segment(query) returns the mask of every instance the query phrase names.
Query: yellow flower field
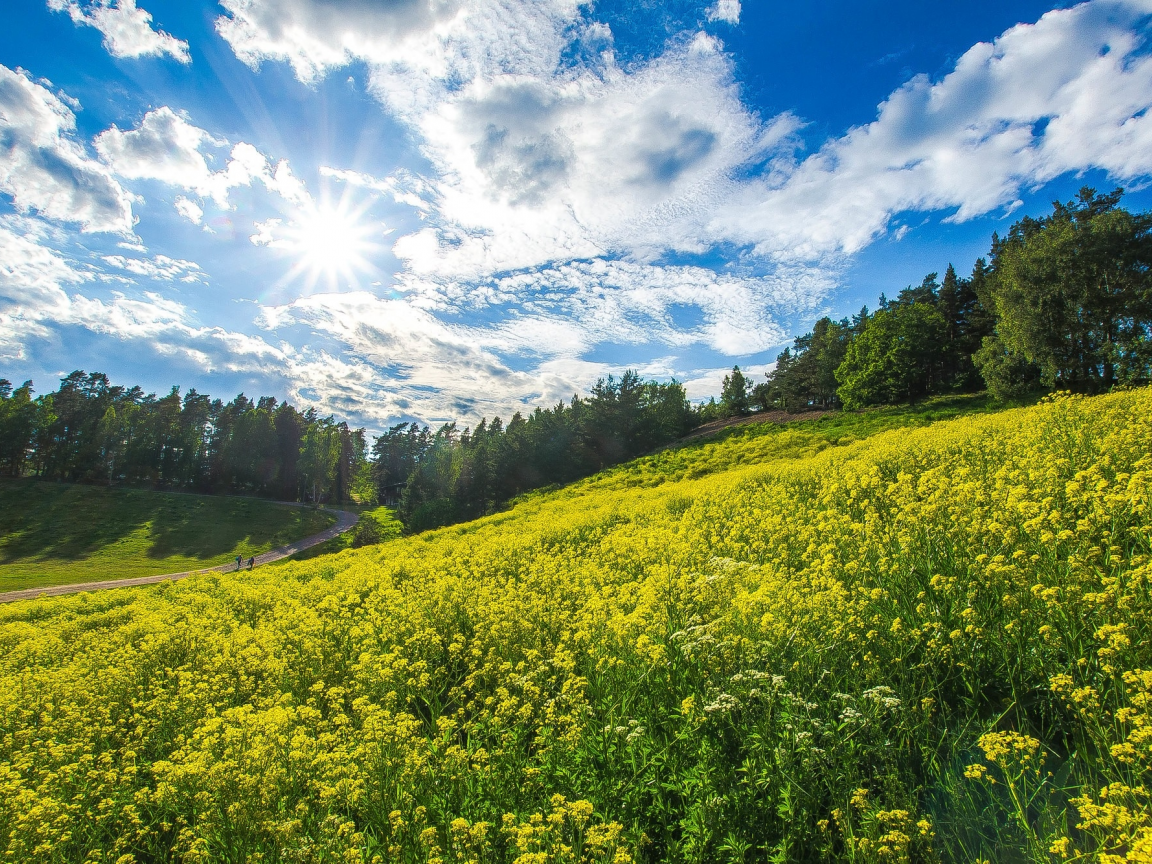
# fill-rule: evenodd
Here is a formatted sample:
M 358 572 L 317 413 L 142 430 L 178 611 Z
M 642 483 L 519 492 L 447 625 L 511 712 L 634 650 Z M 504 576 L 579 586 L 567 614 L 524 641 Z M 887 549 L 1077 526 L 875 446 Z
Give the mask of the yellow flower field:
M 835 442 L 790 430 L 653 456 L 468 525 L 298 563 L 147 588 L 15 604 L 0 609 L 0 846 L 10 862 L 392 862 L 1059 861 L 1152 862 L 1152 600 L 1152 390 L 1089 398 L 1062 397 L 1028 408 Z

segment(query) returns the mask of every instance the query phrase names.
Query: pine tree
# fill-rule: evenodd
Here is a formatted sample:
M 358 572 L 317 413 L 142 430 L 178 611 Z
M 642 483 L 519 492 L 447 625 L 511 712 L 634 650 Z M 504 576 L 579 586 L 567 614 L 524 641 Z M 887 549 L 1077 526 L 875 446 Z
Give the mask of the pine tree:
M 722 389 L 721 400 L 726 416 L 741 416 L 749 413 L 749 402 L 748 383 L 737 364 L 730 375 L 725 377 Z

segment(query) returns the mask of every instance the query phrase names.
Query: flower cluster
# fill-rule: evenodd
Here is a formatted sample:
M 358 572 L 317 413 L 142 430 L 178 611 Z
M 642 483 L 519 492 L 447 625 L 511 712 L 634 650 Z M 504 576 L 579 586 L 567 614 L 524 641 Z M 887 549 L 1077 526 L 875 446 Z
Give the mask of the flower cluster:
M 404 862 L 408 864 L 764 860 L 1150 860 L 1152 814 L 1152 390 L 1092 398 L 1060 397 L 1037 406 L 852 439 L 815 424 L 746 434 L 655 455 L 479 521 L 313 560 L 144 588 L 12 604 L 0 610 L 0 849 L 12 862 Z

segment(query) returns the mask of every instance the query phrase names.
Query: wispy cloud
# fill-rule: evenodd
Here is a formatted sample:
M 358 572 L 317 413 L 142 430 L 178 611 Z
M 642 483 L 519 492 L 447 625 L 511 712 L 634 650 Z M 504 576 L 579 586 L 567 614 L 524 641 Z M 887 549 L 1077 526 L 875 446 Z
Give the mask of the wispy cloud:
M 992 42 L 974 45 L 939 82 L 920 74 L 883 101 L 876 121 L 849 131 L 793 167 L 779 165 L 779 177 L 749 181 L 737 200 L 717 212 L 707 232 L 714 241 L 729 240 L 753 245 L 760 254 L 811 258 L 859 251 L 887 230 L 893 215 L 901 211 L 944 211 L 951 221 L 963 221 L 1014 204 L 1023 188 L 1036 187 L 1062 174 L 1100 168 L 1122 183 L 1152 172 L 1152 121 L 1145 112 L 1152 106 L 1152 58 L 1144 50 L 1151 3 L 1098 1 L 1047 13 L 1037 23 L 1015 26 Z

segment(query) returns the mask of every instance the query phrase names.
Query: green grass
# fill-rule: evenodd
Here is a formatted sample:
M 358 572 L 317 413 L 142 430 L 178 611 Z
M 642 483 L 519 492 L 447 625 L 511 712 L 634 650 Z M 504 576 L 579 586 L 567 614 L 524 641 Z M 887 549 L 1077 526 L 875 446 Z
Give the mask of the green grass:
M 335 521 L 330 514 L 252 499 L 113 489 L 23 480 L 0 480 L 0 591 L 143 576 L 205 568 L 228 562 L 238 554 L 249 557 L 328 528 Z
M 965 416 L 994 413 L 1010 407 L 981 393 L 932 397 L 916 404 L 883 407 L 857 412 L 837 412 L 809 419 L 801 412 L 788 422 L 753 422 L 727 427 L 708 437 L 692 438 L 562 487 L 553 485 L 527 492 L 509 502 L 507 510 L 529 502 L 543 502 L 576 494 L 592 494 L 601 490 L 654 487 L 669 483 L 695 479 L 741 466 L 807 459 L 830 447 L 845 446 L 889 430 L 922 428 L 936 422 Z

